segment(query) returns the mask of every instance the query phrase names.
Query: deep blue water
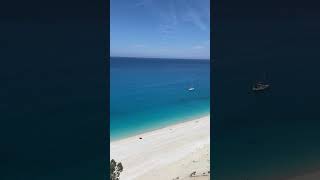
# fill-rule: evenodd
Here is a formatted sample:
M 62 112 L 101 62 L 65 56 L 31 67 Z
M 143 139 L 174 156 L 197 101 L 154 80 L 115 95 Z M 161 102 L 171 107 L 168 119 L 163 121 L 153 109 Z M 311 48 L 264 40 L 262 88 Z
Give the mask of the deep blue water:
M 319 104 L 320 100 L 319 69 L 320 64 L 319 43 L 320 37 L 316 30 L 320 28 L 319 23 L 310 19 L 306 21 L 276 21 L 272 20 L 261 22 L 236 22 L 226 21 L 220 25 L 216 34 L 216 59 L 212 69 L 212 81 L 213 85 L 212 96 L 214 105 L 212 113 L 212 138 L 213 162 L 212 166 L 215 179 L 224 180 L 239 180 L 248 178 L 248 180 L 276 180 L 284 177 L 303 173 L 310 170 L 319 169 L 320 140 L 320 121 Z M 254 94 L 250 90 L 254 81 L 263 79 L 263 74 L 267 72 L 267 79 L 271 85 L 271 89 L 264 93 Z
M 161 59 L 141 58 L 111 58 L 110 105 L 111 118 L 110 127 L 111 139 L 116 139 L 162 127 L 168 125 L 194 118 L 202 116 L 209 113 L 210 109 L 210 60 Z M 195 87 L 195 91 L 187 91 L 191 87 Z

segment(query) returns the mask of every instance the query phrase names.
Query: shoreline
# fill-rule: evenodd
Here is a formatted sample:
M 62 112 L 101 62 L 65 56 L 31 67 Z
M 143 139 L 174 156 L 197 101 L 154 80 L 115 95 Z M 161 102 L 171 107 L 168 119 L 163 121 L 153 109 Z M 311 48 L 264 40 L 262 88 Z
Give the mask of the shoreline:
M 110 158 L 122 163 L 125 170 L 120 175 L 121 180 L 132 180 L 137 179 L 142 180 L 146 179 L 163 180 L 170 180 L 179 177 L 179 179 L 191 179 L 190 174 L 195 171 L 196 177 L 192 177 L 192 179 L 210 179 L 210 115 L 206 115 L 206 116 L 187 121 L 182 122 L 137 135 L 113 141 L 110 144 Z
M 173 121 L 177 121 L 174 123 L 160 126 L 156 127 L 158 126 L 147 128 L 147 129 L 143 131 L 130 134 L 126 135 L 123 135 L 123 137 L 110 138 L 110 143 L 123 140 L 124 139 L 130 138 L 136 136 L 138 136 L 142 134 L 146 134 L 146 133 L 162 129 L 167 128 L 167 127 L 176 125 L 188 122 L 188 121 L 192 121 L 198 119 L 208 116 L 210 116 L 210 112 L 206 112 L 206 113 L 197 114 L 197 115 L 190 117 L 186 117 L 182 120 L 179 118 L 176 120 L 172 118 Z

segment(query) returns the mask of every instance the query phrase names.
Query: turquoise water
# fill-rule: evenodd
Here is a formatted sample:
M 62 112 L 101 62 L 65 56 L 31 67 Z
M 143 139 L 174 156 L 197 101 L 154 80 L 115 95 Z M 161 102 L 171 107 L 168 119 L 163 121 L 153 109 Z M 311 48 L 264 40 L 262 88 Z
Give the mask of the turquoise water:
M 111 140 L 119 139 L 144 132 L 160 128 L 169 125 L 199 117 L 209 114 L 210 110 L 210 60 L 193 60 L 171 59 L 131 58 L 111 58 L 111 62 L 110 103 L 110 132 Z M 191 87 L 195 87 L 195 91 L 187 91 Z

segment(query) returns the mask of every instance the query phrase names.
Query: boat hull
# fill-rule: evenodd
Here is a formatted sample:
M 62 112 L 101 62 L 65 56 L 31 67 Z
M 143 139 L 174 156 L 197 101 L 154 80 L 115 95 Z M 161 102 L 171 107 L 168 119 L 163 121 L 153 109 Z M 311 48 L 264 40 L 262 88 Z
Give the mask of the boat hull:
M 265 85 L 262 87 L 260 87 L 256 88 L 258 87 L 253 87 L 252 90 L 256 92 L 264 91 L 268 89 L 269 89 L 269 85 Z

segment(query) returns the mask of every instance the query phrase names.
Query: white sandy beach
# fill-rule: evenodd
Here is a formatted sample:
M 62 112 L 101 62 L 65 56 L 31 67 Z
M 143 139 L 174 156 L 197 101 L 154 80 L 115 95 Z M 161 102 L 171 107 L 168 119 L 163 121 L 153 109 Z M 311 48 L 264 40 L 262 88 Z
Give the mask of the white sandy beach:
M 120 179 L 123 180 L 160 180 L 187 179 L 206 180 L 210 179 L 210 116 L 206 116 L 201 118 L 160 129 L 135 136 L 120 140 L 111 142 L 110 149 L 110 157 L 123 164 L 124 170 L 121 174 Z M 196 173 L 196 177 L 190 177 L 190 174 L 195 171 Z

